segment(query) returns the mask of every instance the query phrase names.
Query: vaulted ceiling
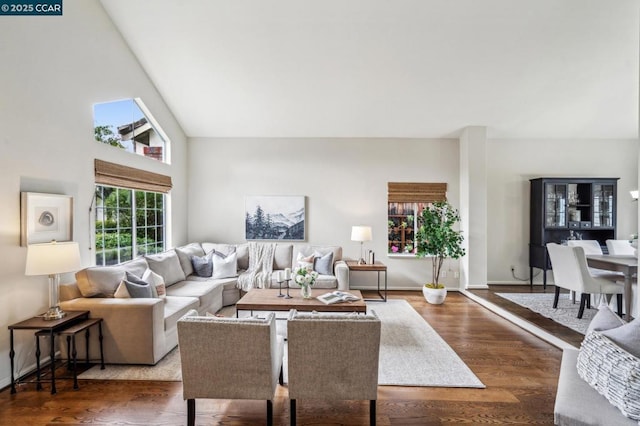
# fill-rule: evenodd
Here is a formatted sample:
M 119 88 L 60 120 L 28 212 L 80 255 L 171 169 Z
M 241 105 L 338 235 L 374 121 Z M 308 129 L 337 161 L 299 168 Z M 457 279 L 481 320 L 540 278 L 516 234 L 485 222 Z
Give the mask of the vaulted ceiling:
M 491 138 L 636 138 L 638 133 L 639 28 L 640 14 L 637 0 L 199 0 L 102 0 L 103 6 L 189 136 L 208 137 L 454 137 L 468 125 L 487 125 Z

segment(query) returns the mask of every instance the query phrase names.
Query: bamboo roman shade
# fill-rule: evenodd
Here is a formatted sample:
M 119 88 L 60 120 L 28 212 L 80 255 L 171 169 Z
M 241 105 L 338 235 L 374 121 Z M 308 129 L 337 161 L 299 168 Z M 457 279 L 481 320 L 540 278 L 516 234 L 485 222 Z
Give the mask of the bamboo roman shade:
M 166 193 L 172 188 L 172 177 L 156 173 L 133 168 L 126 166 L 97 159 L 95 159 L 95 178 L 96 184 L 99 184 L 138 190 Z
M 440 201 L 446 201 L 446 197 L 447 183 L 423 183 L 401 182 L 388 182 L 388 202 L 430 203 Z

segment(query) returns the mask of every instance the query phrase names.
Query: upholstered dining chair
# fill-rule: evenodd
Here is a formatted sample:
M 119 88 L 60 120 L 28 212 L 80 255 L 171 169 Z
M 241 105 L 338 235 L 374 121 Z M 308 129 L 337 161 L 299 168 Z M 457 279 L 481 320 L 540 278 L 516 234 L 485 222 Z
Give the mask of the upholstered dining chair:
M 282 385 L 282 371 L 284 339 L 276 334 L 275 316 L 272 312 L 263 319 L 204 317 L 198 315 L 197 311 L 192 310 L 178 321 L 177 325 L 183 387 L 183 397 L 187 402 L 187 425 L 194 426 L 196 413 L 195 400 L 199 398 L 226 399 L 251 399 L 267 401 L 267 425 L 273 425 L 273 404 L 278 378 Z
M 586 255 L 604 255 L 603 251 L 599 241 L 595 240 L 568 240 L 567 245 L 574 247 L 579 246 L 583 248 Z M 600 269 L 596 268 L 588 267 L 591 274 L 595 276 L 602 276 L 605 278 L 610 278 L 614 275 L 618 275 L 618 280 L 623 280 L 624 278 L 623 274 Z
M 288 345 L 288 386 L 290 402 L 290 425 L 296 426 L 296 403 L 297 399 L 350 400 L 369 400 L 370 425 L 376 425 L 376 409 L 381 323 L 373 310 L 366 314 L 335 314 L 299 313 L 295 310 L 291 310 L 287 321 Z
M 627 255 L 631 256 L 635 255 L 635 249 L 628 240 L 619 240 L 607 239 L 606 244 L 607 248 L 610 255 Z
M 590 255 L 588 254 L 602 255 L 603 253 L 602 248 L 600 244 L 597 240 L 568 240 L 567 245 L 574 247 L 579 246 L 584 249 L 585 254 Z
M 584 248 L 580 246 L 566 246 L 548 242 L 547 248 L 552 266 L 555 285 L 555 294 L 553 307 L 557 308 L 561 288 L 580 293 L 581 297 L 578 318 L 582 318 L 586 304 L 590 304 L 590 294 L 605 294 L 608 302 L 611 295 L 615 294 L 617 298 L 618 314 L 622 316 L 622 304 L 623 284 L 619 282 L 620 276 L 616 273 L 607 275 L 600 274 L 596 276 L 592 275 L 588 267 Z

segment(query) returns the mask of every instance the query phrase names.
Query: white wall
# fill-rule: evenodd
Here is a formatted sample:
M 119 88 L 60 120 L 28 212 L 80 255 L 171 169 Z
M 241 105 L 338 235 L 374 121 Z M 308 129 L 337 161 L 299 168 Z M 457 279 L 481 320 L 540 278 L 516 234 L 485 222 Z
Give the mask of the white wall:
M 180 127 L 97 1 L 65 0 L 63 17 L 27 17 L 17 16 L 3 17 L 0 27 L 0 45 L 2 93 L 0 100 L 0 240 L 0 258 L 2 262 L 0 287 L 0 387 L 9 384 L 9 336 L 7 326 L 45 311 L 48 306 L 47 277 L 24 277 L 26 248 L 19 245 L 20 223 L 20 191 L 63 193 L 74 197 L 74 240 L 79 242 L 84 266 L 92 265 L 94 253 L 90 251 L 90 229 L 89 208 L 94 189 L 94 158 L 125 163 L 131 166 L 173 176 L 174 188 L 171 193 L 172 218 L 170 239 L 177 245 L 186 241 L 186 139 Z M 140 96 L 172 141 L 172 166 L 93 142 L 92 103 Z M 22 370 L 34 363 L 33 332 L 17 331 L 16 336 L 16 368 Z M 73 279 L 70 273 L 62 279 Z
M 387 181 L 448 182 L 448 199 L 457 207 L 459 195 L 459 140 L 389 139 L 189 139 L 189 240 L 237 243 L 244 242 L 244 197 L 248 195 L 305 195 L 307 199 L 307 243 L 341 245 L 344 257 L 359 258 L 360 243 L 350 241 L 351 225 L 372 225 L 374 241 L 365 244 L 365 250 L 372 249 L 376 254 L 376 258 L 388 265 L 389 288 L 417 288 L 430 278 L 429 260 L 388 258 L 386 254 L 387 234 Z M 355 286 L 363 288 L 375 285 L 375 274 L 353 276 Z M 444 281 L 448 286 L 457 287 L 457 280 L 450 274 Z M 449 261 L 452 269 L 458 270 L 456 261 Z
M 489 140 L 487 151 L 488 175 L 488 283 L 528 283 L 529 274 L 528 259 L 529 227 L 529 179 L 537 177 L 552 177 L 556 176 L 577 177 L 585 176 L 598 177 L 618 177 L 617 226 L 617 238 L 628 238 L 630 234 L 638 232 L 638 203 L 631 200 L 629 192 L 638 186 L 638 140 L 561 140 L 545 139 L 541 140 Z M 516 267 L 516 275 L 528 281 L 513 280 L 510 269 L 511 264 Z M 542 283 L 542 275 L 538 274 L 533 283 Z M 548 273 L 549 282 L 553 282 L 552 274 Z

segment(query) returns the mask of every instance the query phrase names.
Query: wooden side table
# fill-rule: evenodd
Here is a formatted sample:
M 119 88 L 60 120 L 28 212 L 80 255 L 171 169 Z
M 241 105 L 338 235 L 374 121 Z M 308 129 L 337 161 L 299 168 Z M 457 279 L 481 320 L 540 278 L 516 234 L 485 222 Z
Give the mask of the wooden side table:
M 377 261 L 373 264 L 359 264 L 358 261 L 352 260 L 346 260 L 346 263 L 349 269 L 349 275 L 353 271 L 362 271 L 377 272 L 377 292 L 380 297 L 379 299 L 363 299 L 366 301 L 375 301 L 386 302 L 387 298 L 387 266 L 381 262 Z M 384 295 L 381 291 L 381 272 L 384 272 Z
M 50 351 L 51 365 L 51 394 L 56 394 L 55 377 L 55 346 L 54 341 L 56 333 L 84 319 L 88 318 L 89 311 L 66 311 L 66 314 L 63 318 L 55 320 L 44 320 L 42 316 L 37 316 L 8 326 L 10 333 L 10 352 L 9 352 L 11 368 L 11 395 L 16 393 L 14 370 L 14 359 L 15 355 L 14 346 L 14 330 L 35 330 L 36 332 L 44 332 L 49 334 L 51 338 L 51 347 Z M 37 390 L 41 389 L 40 379 L 39 354 L 37 352 Z
M 78 389 L 77 372 L 77 362 L 76 335 L 84 331 L 85 332 L 86 354 L 86 363 L 89 364 L 89 352 L 90 328 L 96 325 L 98 326 L 101 363 L 101 369 L 105 369 L 104 362 L 102 325 L 102 318 L 89 318 L 76 323 L 55 333 L 59 336 L 66 337 L 67 347 L 67 369 L 73 371 L 74 389 Z M 39 370 L 39 338 L 42 336 L 50 336 L 46 330 L 41 330 L 36 333 L 36 347 L 37 367 Z M 41 388 L 40 379 L 40 375 L 38 370 L 37 375 L 37 386 Z

